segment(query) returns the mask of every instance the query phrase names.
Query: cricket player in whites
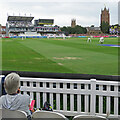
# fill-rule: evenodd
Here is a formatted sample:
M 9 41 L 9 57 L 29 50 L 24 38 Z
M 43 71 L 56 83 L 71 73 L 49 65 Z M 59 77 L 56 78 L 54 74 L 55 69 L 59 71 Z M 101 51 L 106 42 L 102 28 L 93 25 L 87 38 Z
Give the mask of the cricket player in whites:
M 51 38 L 50 37 L 49 33 L 47 36 L 47 39 Z
M 87 42 L 91 42 L 91 38 L 89 36 Z
M 66 37 L 65 34 L 62 34 L 63 39 L 67 38 Z
M 99 41 L 102 45 L 104 41 L 104 40 L 103 36 L 102 38 L 101 36 Z

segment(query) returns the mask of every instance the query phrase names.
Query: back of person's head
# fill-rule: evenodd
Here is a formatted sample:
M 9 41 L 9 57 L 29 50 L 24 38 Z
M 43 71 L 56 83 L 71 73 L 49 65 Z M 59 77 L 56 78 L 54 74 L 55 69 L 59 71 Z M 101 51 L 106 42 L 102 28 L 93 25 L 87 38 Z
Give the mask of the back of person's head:
M 14 73 L 9 73 L 11 74 L 8 74 L 5 78 L 4 84 L 5 90 L 7 93 L 8 94 L 12 94 L 16 93 L 20 85 L 20 76 L 18 74 Z

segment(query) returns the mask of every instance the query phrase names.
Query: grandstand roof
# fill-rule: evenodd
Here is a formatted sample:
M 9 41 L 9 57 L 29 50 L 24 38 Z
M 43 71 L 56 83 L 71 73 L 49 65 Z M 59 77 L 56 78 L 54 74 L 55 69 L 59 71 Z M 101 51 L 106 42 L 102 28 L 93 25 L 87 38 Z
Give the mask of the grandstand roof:
M 7 22 L 8 21 L 26 21 L 31 22 L 32 21 L 34 17 L 30 17 L 22 16 L 8 16 Z

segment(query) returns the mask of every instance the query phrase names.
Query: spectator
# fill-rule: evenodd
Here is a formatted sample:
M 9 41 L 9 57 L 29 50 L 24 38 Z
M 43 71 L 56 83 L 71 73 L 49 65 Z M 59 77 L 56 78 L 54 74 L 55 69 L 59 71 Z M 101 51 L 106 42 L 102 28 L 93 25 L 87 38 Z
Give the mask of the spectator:
M 30 98 L 28 95 L 24 95 L 20 94 L 20 88 L 19 90 L 20 84 L 20 78 L 18 74 L 14 73 L 12 73 L 8 74 L 5 78 L 4 85 L 5 90 L 7 94 L 0 97 L 0 108 L 2 108 L 12 110 L 20 110 L 26 112 L 28 116 L 31 116 L 31 114 L 29 110 Z

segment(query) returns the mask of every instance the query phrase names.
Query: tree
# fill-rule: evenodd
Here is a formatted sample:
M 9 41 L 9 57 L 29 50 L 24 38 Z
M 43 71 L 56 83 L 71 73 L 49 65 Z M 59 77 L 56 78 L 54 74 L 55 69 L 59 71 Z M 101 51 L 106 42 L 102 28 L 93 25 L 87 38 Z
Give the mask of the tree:
M 65 26 L 61 28 L 61 31 L 66 32 L 70 34 L 83 34 L 87 33 L 87 32 L 86 28 L 85 28 L 81 26 L 78 25 L 73 28 L 71 27 L 65 27 Z
M 108 23 L 103 21 L 104 22 L 102 22 L 100 27 L 102 32 L 105 33 L 109 33 L 109 27 L 110 27 Z

